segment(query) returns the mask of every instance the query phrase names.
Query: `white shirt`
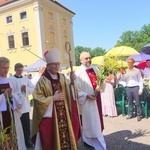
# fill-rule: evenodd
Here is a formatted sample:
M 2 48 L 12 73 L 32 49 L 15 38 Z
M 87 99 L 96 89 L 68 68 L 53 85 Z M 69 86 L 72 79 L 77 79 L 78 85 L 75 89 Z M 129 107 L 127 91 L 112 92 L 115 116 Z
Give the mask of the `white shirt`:
M 140 70 L 136 68 L 131 69 L 133 70 L 127 69 L 127 70 L 125 74 L 123 74 L 121 80 L 126 82 L 126 86 L 129 87 L 139 86 L 139 91 L 142 91 L 143 89 L 143 82 Z
M 148 68 L 146 67 L 143 72 L 144 74 L 144 78 L 150 78 L 150 68 Z

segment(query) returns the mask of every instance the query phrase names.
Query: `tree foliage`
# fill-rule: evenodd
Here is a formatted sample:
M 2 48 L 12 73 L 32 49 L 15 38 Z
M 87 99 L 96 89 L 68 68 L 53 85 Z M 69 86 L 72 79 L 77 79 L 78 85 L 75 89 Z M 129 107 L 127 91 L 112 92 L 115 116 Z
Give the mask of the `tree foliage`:
M 131 30 L 123 32 L 121 36 L 120 35 L 120 40 L 118 40 L 115 46 L 129 46 L 135 49 L 140 52 L 142 47 L 146 44 L 149 43 L 150 43 L 150 24 L 146 25 L 144 25 L 141 29 L 140 31 L 129 31 Z
M 142 47 L 148 43 L 150 43 L 150 24 L 146 25 L 143 25 L 143 26 L 140 31 L 129 31 L 131 30 L 123 32 L 121 36 L 120 35 L 120 39 L 116 42 L 115 48 L 117 46 L 128 46 L 133 48 L 140 52 Z M 99 47 L 92 49 L 87 47 L 77 46 L 75 48 L 75 59 L 76 65 L 80 65 L 79 57 L 80 57 L 81 52 L 86 51 L 90 53 L 92 58 L 96 56 L 100 56 L 105 54 L 106 52 L 106 50 L 100 47 Z
M 91 51 L 90 52 L 92 58 L 98 56 L 103 56 L 106 52 L 106 50 L 100 47 L 96 47 L 98 48 L 95 48 Z
M 80 64 L 80 60 L 79 60 L 81 52 L 85 51 L 90 53 L 90 54 L 92 58 L 96 56 L 100 56 L 105 54 L 106 53 L 105 49 L 99 47 L 92 49 L 87 47 L 77 46 L 75 48 L 75 62 L 78 67 Z

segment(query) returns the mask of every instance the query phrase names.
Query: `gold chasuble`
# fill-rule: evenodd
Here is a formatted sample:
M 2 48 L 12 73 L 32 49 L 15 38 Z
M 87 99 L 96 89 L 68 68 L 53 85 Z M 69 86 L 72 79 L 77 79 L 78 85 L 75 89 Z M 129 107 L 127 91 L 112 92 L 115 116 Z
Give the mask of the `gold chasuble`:
M 42 150 L 77 150 L 77 146 L 75 140 L 71 122 L 71 115 L 70 117 L 71 111 L 71 100 L 69 88 L 69 85 L 67 85 L 67 82 L 63 74 L 57 74 L 58 78 L 59 79 L 52 79 L 50 75 L 46 70 L 41 78 L 37 84 L 33 93 L 34 102 L 33 117 L 33 123 L 32 128 L 33 126 L 32 133 L 32 140 L 34 140 L 36 136 L 37 133 L 40 133 L 41 143 L 43 143 L 42 146 Z M 64 97 L 64 101 L 53 101 L 52 98 L 54 94 L 57 90 L 58 90 L 63 93 Z M 47 110 L 52 103 L 52 110 L 50 115 L 45 117 L 45 114 Z

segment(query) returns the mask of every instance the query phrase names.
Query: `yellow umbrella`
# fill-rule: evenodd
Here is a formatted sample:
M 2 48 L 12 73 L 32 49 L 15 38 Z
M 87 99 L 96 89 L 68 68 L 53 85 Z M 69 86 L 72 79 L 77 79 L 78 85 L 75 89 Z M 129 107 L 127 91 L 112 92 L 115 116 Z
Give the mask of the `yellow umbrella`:
M 128 66 L 127 62 L 120 60 L 118 61 L 117 62 L 118 66 L 121 67 L 119 66 L 127 67 Z
M 105 55 L 106 56 L 128 56 L 132 55 L 139 54 L 136 50 L 130 47 L 126 46 L 118 46 L 120 47 L 115 47 L 109 50 Z
M 104 60 L 105 60 L 104 56 L 96 56 L 98 57 L 94 57 L 90 60 L 92 60 L 92 64 L 96 64 L 100 65 L 104 64 Z
M 74 71 L 80 66 L 73 66 L 73 71 Z M 66 71 L 67 73 L 71 72 L 71 68 L 69 67 Z

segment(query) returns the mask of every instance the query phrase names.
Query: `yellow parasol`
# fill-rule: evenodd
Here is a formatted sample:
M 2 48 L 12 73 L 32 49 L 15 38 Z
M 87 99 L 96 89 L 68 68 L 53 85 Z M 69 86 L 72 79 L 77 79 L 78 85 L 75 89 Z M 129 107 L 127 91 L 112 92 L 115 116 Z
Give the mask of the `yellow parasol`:
M 72 72 L 71 71 L 71 68 L 70 67 L 65 71 L 68 73 Z M 73 67 L 73 71 L 74 71 L 80 66 L 71 66 Z
M 126 46 L 118 46 L 120 47 L 115 47 L 109 50 L 105 55 L 106 56 L 128 56 L 138 54 L 140 53 L 138 52 L 134 49 L 130 47 Z
M 104 56 L 96 56 L 98 57 L 94 57 L 90 60 L 92 60 L 92 64 L 94 64 L 103 65 L 104 64 L 104 60 L 105 60 Z
M 118 66 L 121 67 L 121 66 L 128 67 L 128 63 L 124 61 L 120 60 L 118 61 L 117 62 Z

